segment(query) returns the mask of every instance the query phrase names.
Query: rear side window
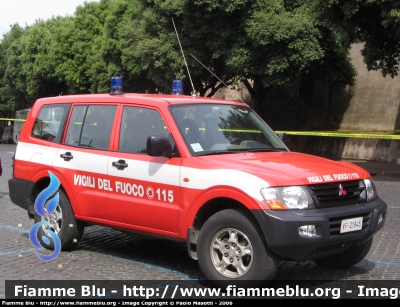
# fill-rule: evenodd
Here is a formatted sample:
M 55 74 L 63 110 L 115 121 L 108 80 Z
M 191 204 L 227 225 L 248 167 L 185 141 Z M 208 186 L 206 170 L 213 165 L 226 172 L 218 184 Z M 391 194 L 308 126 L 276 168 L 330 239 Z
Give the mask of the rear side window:
M 34 127 L 31 135 L 36 138 L 56 143 L 59 143 L 61 140 L 66 118 L 70 108 L 70 104 L 58 104 L 56 105 L 46 105 L 42 107 L 35 121 Z
M 109 147 L 111 133 L 114 119 L 117 107 L 112 105 L 80 105 L 73 108 L 66 135 L 65 143 L 69 145 L 99 149 L 108 149 Z

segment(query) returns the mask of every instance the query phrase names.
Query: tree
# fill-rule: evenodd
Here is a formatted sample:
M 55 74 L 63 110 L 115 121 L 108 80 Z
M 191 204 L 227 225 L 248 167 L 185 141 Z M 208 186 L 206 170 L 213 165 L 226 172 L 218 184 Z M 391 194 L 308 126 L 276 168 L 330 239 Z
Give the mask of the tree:
M 40 20 L 33 25 L 26 28 L 24 34 L 21 38 L 20 43 L 21 52 L 20 61 L 21 61 L 20 78 L 24 80 L 27 93 L 27 99 L 30 103 L 29 108 L 37 98 L 42 97 L 55 96 L 67 91 L 67 86 L 57 74 L 58 58 L 59 54 L 54 50 L 58 50 L 58 46 L 55 39 L 60 33 L 60 29 L 71 22 L 71 18 L 56 17 L 45 21 Z
M 224 86 L 213 74 L 229 86 L 235 85 L 239 80 L 243 82 L 251 94 L 253 107 L 263 116 L 267 93 L 279 87 L 291 85 L 297 80 L 303 80 L 319 78 L 332 80 L 338 85 L 354 83 L 355 72 L 350 63 L 349 55 L 349 46 L 343 44 L 341 35 L 317 22 L 315 14 L 305 1 L 298 0 L 225 0 L 221 1 L 211 0 L 182 0 L 176 1 L 140 0 L 137 15 L 122 33 L 123 39 L 123 58 L 125 62 L 130 61 L 141 64 L 142 69 L 147 71 L 147 78 L 152 79 L 162 92 L 169 92 L 173 79 L 183 79 L 190 85 L 190 74 L 195 88 L 202 95 L 212 95 L 220 88 Z M 191 74 L 187 73 L 175 31 L 174 22 Z M 190 56 L 195 56 L 203 65 Z M 186 92 L 193 90 L 187 86 Z M 331 37 L 323 36 L 332 33 Z
M 12 117 L 15 112 L 19 107 L 24 108 L 27 100 L 27 96 L 25 80 L 20 75 L 21 64 L 20 57 L 21 55 L 20 42 L 23 35 L 24 31 L 18 24 L 14 24 L 6 35 L 4 35 L 0 46 L 1 50 L 0 55 L 0 108 L 1 114 L 6 117 Z
M 103 36 L 101 43 L 101 57 L 106 69 L 103 74 L 93 73 L 93 77 L 100 76 L 97 83 L 102 84 L 98 89 L 110 91 L 110 78 L 117 75 L 122 77 L 124 81 L 124 90 L 128 92 L 145 92 L 150 90 L 155 87 L 153 82 L 147 79 L 144 72 L 136 61 L 124 61 L 122 47 L 124 43 L 124 39 L 121 34 L 128 25 L 131 25 L 131 20 L 135 18 L 137 7 L 136 1 L 122 0 L 116 0 L 112 1 L 108 1 L 107 14 L 104 25 Z

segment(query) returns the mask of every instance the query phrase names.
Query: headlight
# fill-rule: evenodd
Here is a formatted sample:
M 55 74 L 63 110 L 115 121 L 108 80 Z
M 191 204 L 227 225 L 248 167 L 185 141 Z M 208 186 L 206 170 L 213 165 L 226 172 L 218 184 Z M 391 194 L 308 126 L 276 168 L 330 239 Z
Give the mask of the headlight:
M 261 189 L 261 194 L 268 205 L 272 210 L 277 210 L 300 209 L 307 209 L 314 208 L 313 202 L 304 188 L 299 186 L 292 186 L 290 187 L 281 187 L 277 188 L 271 187 Z
M 294 186 L 296 187 L 290 187 L 284 188 L 282 193 L 283 199 L 288 208 L 293 209 L 304 209 L 308 208 L 308 198 L 306 193 L 302 188 L 298 187 Z
M 371 179 L 364 179 L 365 188 L 366 192 L 366 195 L 367 201 L 374 199 L 377 195 L 375 187 Z

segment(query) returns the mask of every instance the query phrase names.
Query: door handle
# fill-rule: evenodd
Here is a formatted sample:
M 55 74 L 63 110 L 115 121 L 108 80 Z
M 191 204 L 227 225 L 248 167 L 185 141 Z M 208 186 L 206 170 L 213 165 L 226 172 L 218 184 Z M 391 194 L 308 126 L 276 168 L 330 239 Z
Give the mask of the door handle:
M 72 152 L 67 152 L 64 154 L 60 154 L 60 157 L 64 159 L 64 161 L 68 161 L 72 159 L 73 159 L 73 157 L 71 153 Z
M 116 162 L 114 161 L 113 163 L 112 161 L 112 166 L 116 167 L 118 170 L 122 170 L 127 167 L 128 167 L 128 164 L 125 162 L 126 161 L 121 159 Z

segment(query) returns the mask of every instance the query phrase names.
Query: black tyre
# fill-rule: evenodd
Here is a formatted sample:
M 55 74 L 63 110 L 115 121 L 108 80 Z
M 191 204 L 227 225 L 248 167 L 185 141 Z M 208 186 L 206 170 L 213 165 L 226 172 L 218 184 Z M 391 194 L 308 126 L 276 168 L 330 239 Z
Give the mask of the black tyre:
M 203 273 L 210 282 L 219 287 L 225 287 L 233 284 L 243 286 L 256 286 L 265 281 L 273 279 L 277 271 L 278 263 L 277 259 L 269 250 L 261 233 L 257 228 L 250 216 L 236 210 L 228 209 L 219 212 L 210 217 L 205 223 L 201 229 L 198 240 L 197 252 L 199 264 Z
M 324 267 L 342 269 L 347 269 L 358 263 L 363 260 L 368 253 L 371 247 L 374 238 L 370 238 L 369 240 L 362 244 L 357 246 L 353 246 L 340 254 L 314 260 L 315 263 Z
M 35 212 L 34 219 L 35 223 L 46 221 L 50 224 L 50 226 L 44 225 L 38 228 L 37 237 L 42 246 L 51 250 L 54 250 L 54 243 L 51 237 L 45 233 L 45 229 L 53 232 L 59 237 L 61 244 L 61 250 L 69 250 L 77 246 L 82 236 L 84 228 L 83 223 L 76 220 L 73 213 L 69 200 L 64 192 L 60 189 L 58 190 L 59 196 L 59 202 L 55 210 L 50 214 L 46 215 L 46 217 L 41 216 Z M 47 243 L 43 240 L 43 236 L 48 239 Z

